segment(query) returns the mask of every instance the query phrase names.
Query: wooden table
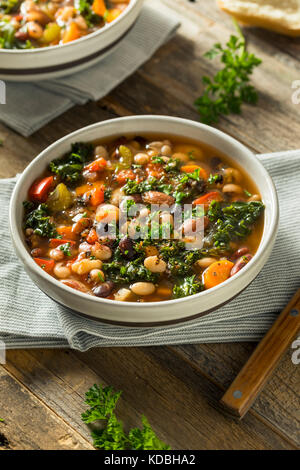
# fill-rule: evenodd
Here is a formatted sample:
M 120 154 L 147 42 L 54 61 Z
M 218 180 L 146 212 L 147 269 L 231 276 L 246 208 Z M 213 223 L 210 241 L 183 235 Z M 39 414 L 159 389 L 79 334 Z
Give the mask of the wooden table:
M 236 422 L 218 410 L 218 401 L 249 356 L 255 344 L 213 344 L 166 347 L 93 349 L 85 353 L 67 350 L 34 350 L 8 351 L 7 364 L 0 368 L 0 415 L 6 422 L 0 424 L 0 448 L 19 449 L 92 449 L 88 428 L 81 422 L 80 415 L 84 408 L 84 393 L 94 383 L 110 384 L 124 391 L 119 414 L 127 426 L 137 425 L 142 412 L 146 415 L 161 438 L 175 449 L 299 449 L 300 439 L 299 384 L 300 368 L 292 364 L 290 350 L 250 412 L 242 422 Z M 10 177 L 23 170 L 33 157 L 52 142 L 66 134 L 89 124 L 109 118 L 134 114 L 166 114 L 198 120 L 193 102 L 202 90 L 201 75 L 212 73 L 217 64 L 203 59 L 203 54 L 217 40 L 224 42 L 233 30 L 231 20 L 217 8 L 214 1 L 199 0 L 195 4 L 184 0 L 163 0 L 182 15 L 182 26 L 178 35 L 158 51 L 153 58 L 105 99 L 72 109 L 27 139 L 0 125 L 0 136 L 5 142 L 0 151 L 0 177 Z M 238 139 L 258 153 L 300 148 L 300 130 L 299 107 L 291 102 L 291 82 L 300 78 L 300 40 L 287 38 L 253 28 L 247 35 L 252 49 L 264 62 L 255 72 L 254 81 L 260 93 L 260 101 L 257 107 L 244 106 L 242 116 L 229 116 L 221 120 L 220 128 Z

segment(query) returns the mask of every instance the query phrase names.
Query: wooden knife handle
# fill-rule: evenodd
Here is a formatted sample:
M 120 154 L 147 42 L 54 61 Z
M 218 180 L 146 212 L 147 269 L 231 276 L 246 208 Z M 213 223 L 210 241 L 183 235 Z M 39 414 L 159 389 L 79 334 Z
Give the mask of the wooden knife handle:
M 300 288 L 281 313 L 271 328 L 259 344 L 239 374 L 221 399 L 221 404 L 232 414 L 242 418 L 251 406 L 261 391 L 285 352 L 300 329 Z

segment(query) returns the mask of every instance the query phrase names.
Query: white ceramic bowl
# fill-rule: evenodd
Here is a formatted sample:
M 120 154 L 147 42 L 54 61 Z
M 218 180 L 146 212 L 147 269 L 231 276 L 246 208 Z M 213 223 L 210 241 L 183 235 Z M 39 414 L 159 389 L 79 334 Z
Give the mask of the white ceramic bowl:
M 114 21 L 99 30 L 67 44 L 34 49 L 20 50 L 0 49 L 0 79 L 10 81 L 33 81 L 54 78 L 74 73 L 92 65 L 96 62 L 103 59 L 116 48 L 119 43 L 129 31 L 139 14 L 143 4 L 143 0 L 132 0 L 123 13 Z
M 134 116 L 105 121 L 91 125 L 66 136 L 50 146 L 33 160 L 18 180 L 11 199 L 10 210 L 10 227 L 12 239 L 18 256 L 22 262 L 26 271 L 39 288 L 56 301 L 76 311 L 93 318 L 109 322 L 144 325 L 178 322 L 204 314 L 215 309 L 240 293 L 259 273 L 269 257 L 275 240 L 278 223 L 278 202 L 275 188 L 269 174 L 251 151 L 231 137 L 214 128 L 188 120 L 164 116 Z M 51 161 L 69 151 L 71 143 L 78 141 L 91 141 L 107 137 L 112 137 L 129 134 L 142 135 L 146 133 L 157 134 L 161 133 L 179 136 L 200 141 L 214 147 L 238 162 L 253 178 L 259 189 L 266 207 L 264 215 L 265 220 L 263 234 L 259 248 L 252 261 L 233 277 L 213 288 L 189 297 L 173 300 L 151 303 L 139 303 L 114 301 L 85 294 L 63 285 L 38 267 L 30 255 L 25 243 L 22 228 L 23 210 L 22 203 L 27 197 L 28 190 L 34 180 L 40 176 Z

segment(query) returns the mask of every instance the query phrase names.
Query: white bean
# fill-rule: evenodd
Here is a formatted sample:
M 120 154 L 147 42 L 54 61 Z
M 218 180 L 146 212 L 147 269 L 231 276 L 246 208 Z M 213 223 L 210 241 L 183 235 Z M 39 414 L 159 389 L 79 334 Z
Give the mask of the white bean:
M 90 279 L 93 281 L 98 283 L 106 281 L 105 280 L 105 275 L 103 271 L 99 269 L 92 269 L 89 274 Z
M 102 157 L 102 158 L 106 159 L 108 158 L 108 154 L 107 150 L 104 146 L 100 145 L 98 147 L 97 145 L 94 151 L 95 157 L 98 158 Z
M 172 150 L 170 145 L 166 145 L 166 144 L 162 146 L 161 151 L 162 155 L 167 156 L 171 156 L 172 154 Z
M 248 200 L 248 202 L 257 201 L 261 201 L 261 197 L 257 194 L 255 194 L 251 196 Z
M 119 207 L 120 203 L 125 195 L 123 188 L 118 188 L 113 191 L 111 196 L 110 201 L 111 204 L 116 206 Z
M 241 186 L 234 184 L 228 184 L 224 185 L 222 190 L 224 194 L 225 193 L 229 193 L 242 194 L 243 192 L 243 188 L 242 190 Z
M 53 249 L 52 249 L 49 254 L 50 258 L 54 259 L 56 261 L 60 261 L 64 258 L 64 254 L 63 251 L 57 248 Z
M 172 156 L 173 159 L 177 159 L 184 163 L 189 161 L 189 159 L 188 155 L 180 152 L 176 152 L 178 153 L 174 153 Z
M 147 282 L 138 282 L 131 285 L 130 288 L 136 295 L 142 296 L 146 296 L 151 294 L 155 292 L 155 287 L 153 283 Z
M 153 149 L 158 150 L 160 151 L 163 145 L 163 142 L 159 141 L 155 141 L 148 144 L 148 145 L 149 148 Z
M 139 165 L 143 165 L 148 163 L 150 160 L 150 156 L 148 154 L 144 153 L 139 153 L 134 156 L 134 162 Z
M 144 266 L 152 272 L 155 273 L 161 273 L 165 271 L 167 266 L 165 261 L 159 258 L 157 257 L 159 256 L 150 256 L 144 259 Z
M 70 268 L 66 266 L 61 262 L 55 264 L 53 272 L 54 272 L 55 276 L 59 278 L 60 279 L 68 278 L 70 276 L 71 272 Z
M 215 258 L 207 257 L 206 257 L 199 260 L 195 263 L 196 266 L 202 269 L 206 269 L 208 267 L 217 260 Z
M 113 221 L 117 222 L 119 219 L 119 208 L 114 205 L 110 204 L 102 204 L 97 207 L 95 219 L 99 222 L 108 223 Z
M 72 271 L 80 275 L 89 273 L 91 270 L 96 269 L 100 269 L 102 266 L 102 262 L 99 260 L 83 259 L 81 260 L 76 262 L 72 264 Z
M 114 299 L 118 301 L 129 301 L 130 299 L 130 298 L 134 297 L 132 293 L 129 289 L 125 288 L 120 288 L 114 295 Z
M 107 260 L 111 258 L 112 254 L 112 250 L 108 246 L 99 244 L 99 243 L 94 244 L 96 245 L 91 245 L 91 251 L 92 255 L 96 257 L 99 260 Z
M 242 175 L 241 175 L 240 171 L 234 168 L 226 168 L 224 171 L 224 178 L 226 183 L 241 183 L 242 179 Z

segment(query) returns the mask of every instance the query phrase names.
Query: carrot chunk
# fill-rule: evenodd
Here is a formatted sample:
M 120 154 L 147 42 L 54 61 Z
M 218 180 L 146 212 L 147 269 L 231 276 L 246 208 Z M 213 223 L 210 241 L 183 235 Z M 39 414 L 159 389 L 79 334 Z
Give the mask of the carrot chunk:
M 113 22 L 115 20 L 119 17 L 122 12 L 122 10 L 118 8 L 112 8 L 114 9 L 109 9 L 106 18 L 106 22 L 109 23 Z
M 91 163 L 89 165 L 85 166 L 85 170 L 87 170 L 90 172 L 94 172 L 101 171 L 106 168 L 107 164 L 107 162 L 102 156 Z
M 223 282 L 230 277 L 230 273 L 234 263 L 231 262 L 225 259 L 226 260 L 220 260 L 213 263 L 204 271 L 203 276 L 203 282 L 206 289 L 212 288 L 219 284 Z
M 45 272 L 50 273 L 51 273 L 54 267 L 55 263 L 55 261 L 51 259 L 52 260 L 48 260 L 40 258 L 34 258 L 34 260 Z
M 63 38 L 62 42 L 65 43 L 71 42 L 81 37 L 81 30 L 77 24 L 78 23 L 72 22 L 71 22 L 69 26 L 67 28 L 63 36 Z
M 219 202 L 223 200 L 222 195 L 217 191 L 212 191 L 200 197 L 193 201 L 192 205 L 198 205 L 203 204 L 205 209 L 207 209 L 212 201 L 214 200 L 219 201 Z
M 208 176 L 206 171 L 198 165 L 192 164 L 188 164 L 190 165 L 185 165 L 180 168 L 181 172 L 188 173 L 192 173 L 196 170 L 199 170 L 200 177 L 204 179 L 207 179 Z
M 56 229 L 58 234 L 60 235 L 64 238 L 72 240 L 76 240 L 77 238 L 77 234 L 72 231 L 72 225 L 68 226 L 61 226 Z
M 89 233 L 86 239 L 86 240 L 89 244 L 93 244 L 97 242 L 98 240 L 98 236 L 96 230 L 93 228 L 92 228 Z
M 92 9 L 94 12 L 96 14 L 102 17 L 104 16 L 107 10 L 104 0 L 94 0 L 92 5 Z

